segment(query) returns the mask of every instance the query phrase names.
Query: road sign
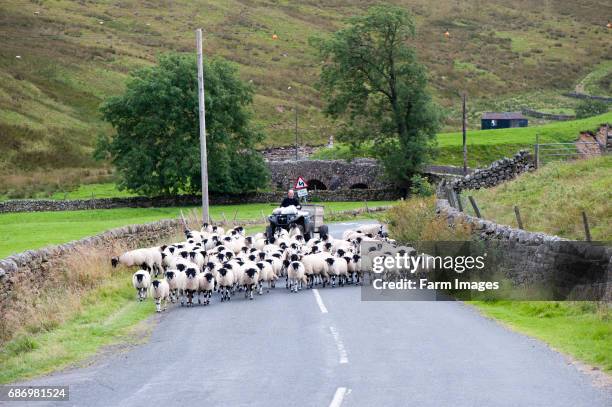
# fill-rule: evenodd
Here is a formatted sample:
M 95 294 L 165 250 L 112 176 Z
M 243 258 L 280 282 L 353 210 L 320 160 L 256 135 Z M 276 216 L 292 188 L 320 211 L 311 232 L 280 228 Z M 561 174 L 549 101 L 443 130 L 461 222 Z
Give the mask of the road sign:
M 308 195 L 308 190 L 305 188 L 301 189 L 298 189 L 297 192 L 298 197 L 304 197 Z
M 300 176 L 297 180 L 294 189 L 298 190 L 302 189 L 306 189 L 308 185 L 307 184 L 304 179 Z

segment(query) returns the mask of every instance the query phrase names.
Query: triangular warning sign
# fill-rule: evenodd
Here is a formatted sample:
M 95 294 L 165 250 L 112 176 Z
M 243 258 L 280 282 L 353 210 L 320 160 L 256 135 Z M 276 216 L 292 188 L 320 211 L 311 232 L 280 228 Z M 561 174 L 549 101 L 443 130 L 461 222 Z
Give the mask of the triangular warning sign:
M 304 179 L 300 176 L 297 180 L 294 189 L 302 189 L 307 188 L 308 185 L 307 184 Z

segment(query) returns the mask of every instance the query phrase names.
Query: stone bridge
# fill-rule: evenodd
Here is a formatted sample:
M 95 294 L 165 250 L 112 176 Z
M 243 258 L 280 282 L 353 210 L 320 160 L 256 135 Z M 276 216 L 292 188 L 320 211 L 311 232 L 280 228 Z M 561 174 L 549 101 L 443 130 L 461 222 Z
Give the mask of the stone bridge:
M 349 189 L 377 189 L 388 188 L 389 184 L 382 181 L 382 169 L 374 159 L 363 159 L 356 159 L 351 162 L 340 160 L 323 160 L 271 161 L 267 163 L 270 170 L 272 186 L 278 189 L 285 190 L 293 187 L 298 177 L 302 176 L 306 181 L 309 189 L 326 190 Z

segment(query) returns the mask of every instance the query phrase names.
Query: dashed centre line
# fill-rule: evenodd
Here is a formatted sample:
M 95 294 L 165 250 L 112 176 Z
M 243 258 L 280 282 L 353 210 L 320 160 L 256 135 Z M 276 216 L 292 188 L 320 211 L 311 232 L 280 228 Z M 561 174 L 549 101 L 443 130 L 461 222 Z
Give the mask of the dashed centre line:
M 335 327 L 331 326 L 330 327 L 330 331 L 334 339 L 334 341 L 338 350 L 339 356 L 339 363 L 342 364 L 347 364 L 348 362 L 348 355 L 342 340 L 338 332 Z
M 332 400 L 329 406 L 332 407 L 340 407 L 346 394 L 347 394 L 347 388 L 343 387 L 339 387 L 336 391 Z
M 314 295 L 318 305 L 321 311 L 321 313 L 328 313 L 328 311 L 326 307 L 318 290 L 319 289 L 312 289 L 312 291 Z

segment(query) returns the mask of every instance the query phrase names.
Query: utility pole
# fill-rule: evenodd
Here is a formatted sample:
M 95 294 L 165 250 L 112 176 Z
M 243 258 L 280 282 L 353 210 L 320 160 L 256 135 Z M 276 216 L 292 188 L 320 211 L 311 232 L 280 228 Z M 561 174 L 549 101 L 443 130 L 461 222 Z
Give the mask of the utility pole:
M 203 222 L 209 223 L 210 218 L 209 215 L 208 177 L 207 168 L 207 157 L 206 134 L 205 111 L 204 75 L 203 68 L 202 43 L 202 28 L 196 29 L 198 80 L 199 116 L 199 128 L 201 156 L 201 172 L 202 194 L 202 216 Z
M 464 91 L 462 99 L 462 126 L 463 148 L 463 169 L 464 175 L 467 175 L 467 136 L 466 132 L 467 130 L 467 123 L 466 100 L 467 97 Z
M 297 100 L 295 103 L 295 150 L 295 158 L 297 162 L 298 160 L 298 111 Z

